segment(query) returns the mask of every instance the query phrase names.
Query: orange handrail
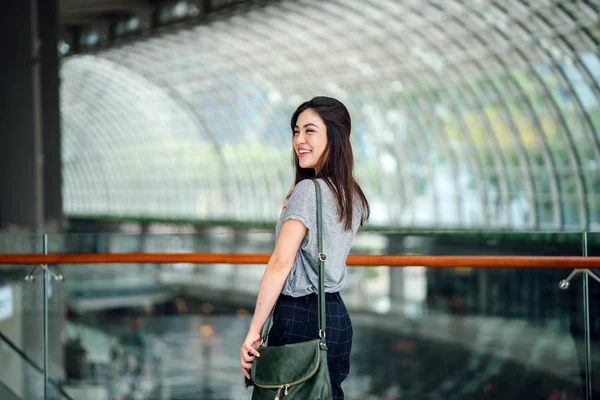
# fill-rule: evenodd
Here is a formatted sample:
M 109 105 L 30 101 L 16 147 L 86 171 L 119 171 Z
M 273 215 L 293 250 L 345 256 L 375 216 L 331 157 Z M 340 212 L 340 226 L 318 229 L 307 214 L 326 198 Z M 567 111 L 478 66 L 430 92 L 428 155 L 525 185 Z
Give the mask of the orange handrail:
M 443 268 L 465 267 L 478 268 L 557 268 L 580 269 L 600 268 L 600 257 L 548 256 L 451 256 L 409 255 L 350 255 L 347 259 L 347 266 L 389 266 L 393 267 L 414 266 L 419 266 Z M 0 265 L 28 265 L 45 264 L 50 265 L 63 264 L 99 264 L 122 263 L 147 263 L 170 264 L 184 263 L 201 264 L 267 264 L 271 254 L 234 254 L 212 253 L 113 253 L 111 254 L 61 254 L 39 255 L 6 254 L 0 255 Z

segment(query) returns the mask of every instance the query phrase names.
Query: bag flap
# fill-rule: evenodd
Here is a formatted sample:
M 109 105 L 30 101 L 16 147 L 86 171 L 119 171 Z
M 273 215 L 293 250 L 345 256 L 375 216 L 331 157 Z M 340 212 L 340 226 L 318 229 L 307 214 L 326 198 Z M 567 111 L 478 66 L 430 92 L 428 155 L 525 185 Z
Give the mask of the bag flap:
M 258 350 L 261 356 L 254 359 L 251 371 L 252 379 L 255 385 L 265 387 L 278 387 L 282 385 L 292 385 L 309 378 L 318 371 L 320 352 L 319 339 L 281 346 L 261 347 Z

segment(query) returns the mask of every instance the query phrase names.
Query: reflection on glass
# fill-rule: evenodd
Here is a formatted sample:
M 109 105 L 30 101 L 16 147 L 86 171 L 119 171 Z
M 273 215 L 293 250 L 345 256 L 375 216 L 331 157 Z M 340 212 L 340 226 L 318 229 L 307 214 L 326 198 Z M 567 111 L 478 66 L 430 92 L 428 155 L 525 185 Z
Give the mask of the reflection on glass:
M 573 284 L 569 290 L 560 290 L 557 283 L 568 275 L 570 270 L 542 269 L 477 269 L 458 266 L 454 268 L 431 268 L 349 267 L 347 284 L 342 294 L 351 312 L 355 330 L 351 373 L 344 385 L 348 399 L 381 398 L 387 399 L 416 398 L 561 398 L 583 399 L 585 394 L 582 354 L 581 285 Z M 248 399 L 239 371 L 237 349 L 248 326 L 262 273 L 263 265 L 125 265 L 59 266 L 66 282 L 52 286 L 52 298 L 65 310 L 61 329 L 51 331 L 51 342 L 60 341 L 64 355 L 63 363 L 52 365 L 52 375 L 64 375 L 65 389 L 77 399 L 93 394 L 101 398 L 157 396 L 166 399 Z M 419 234 L 396 232 L 381 233 L 365 232 L 358 236 L 352 253 L 373 254 L 414 254 L 581 255 L 581 234 L 524 234 L 458 233 Z M 273 250 L 273 237 L 270 232 L 230 231 L 154 234 L 65 235 L 51 239 L 51 252 L 125 251 L 166 252 L 232 252 L 267 253 Z M 593 321 L 598 321 L 598 311 L 591 310 Z

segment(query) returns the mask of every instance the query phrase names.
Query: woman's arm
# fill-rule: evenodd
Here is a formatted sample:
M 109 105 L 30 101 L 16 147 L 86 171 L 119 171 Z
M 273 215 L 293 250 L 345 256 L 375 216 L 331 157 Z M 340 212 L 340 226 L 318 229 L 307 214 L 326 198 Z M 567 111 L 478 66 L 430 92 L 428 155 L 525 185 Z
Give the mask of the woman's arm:
M 278 240 L 273 253 L 268 263 L 263 276 L 259 290 L 253 319 L 250 328 L 252 330 L 261 331 L 277 299 L 281 292 L 286 279 L 289 274 L 299 248 L 303 239 L 307 233 L 307 229 L 303 223 L 297 220 L 291 219 L 283 223 Z
M 306 227 L 301 221 L 290 219 L 283 223 L 274 251 L 267 264 L 260 286 L 257 298 L 254 314 L 248 334 L 241 350 L 241 365 L 245 375 L 249 377 L 247 373 L 247 369 L 251 368 L 253 357 L 259 355 L 256 349 L 260 344 L 262 329 L 275 303 L 281 292 L 286 279 L 289 274 L 295 258 L 303 239 L 309 230 Z

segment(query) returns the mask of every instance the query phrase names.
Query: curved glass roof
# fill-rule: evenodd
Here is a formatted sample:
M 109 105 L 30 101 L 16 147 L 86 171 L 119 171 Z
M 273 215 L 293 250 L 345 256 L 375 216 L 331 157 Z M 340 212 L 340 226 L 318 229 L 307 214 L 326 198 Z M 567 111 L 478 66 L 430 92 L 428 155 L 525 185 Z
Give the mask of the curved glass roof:
M 597 229 L 600 225 L 600 110 L 599 7 L 597 2 L 502 0 L 449 1 L 336 0 L 319 2 L 303 0 L 240 8 L 202 24 L 91 54 L 65 58 L 62 67 L 61 106 L 62 110 L 65 213 L 71 216 L 109 216 L 191 219 L 275 220 L 292 181 L 290 115 L 300 103 L 318 94 L 337 97 L 347 105 L 353 118 L 352 138 L 356 160 L 355 173 L 372 204 L 372 224 L 394 227 L 434 227 L 504 229 Z

